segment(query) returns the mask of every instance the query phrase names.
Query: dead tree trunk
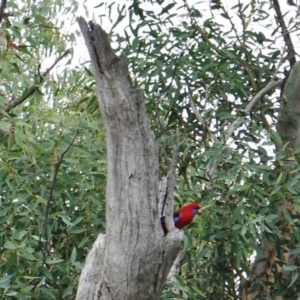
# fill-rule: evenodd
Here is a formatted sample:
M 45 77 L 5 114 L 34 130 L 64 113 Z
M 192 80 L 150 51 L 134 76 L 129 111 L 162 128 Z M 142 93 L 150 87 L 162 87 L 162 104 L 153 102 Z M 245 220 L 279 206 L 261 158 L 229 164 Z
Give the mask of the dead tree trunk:
M 81 300 L 85 299 L 120 300 L 158 299 L 164 286 L 169 271 L 180 249 L 182 235 L 174 226 L 170 233 L 164 239 L 160 221 L 160 211 L 161 203 L 167 199 L 167 218 L 170 225 L 172 212 L 175 166 L 174 162 L 167 178 L 163 180 L 159 188 L 157 149 L 154 141 L 147 115 L 142 91 L 134 91 L 128 71 L 127 61 L 124 55 L 118 57 L 111 48 L 108 37 L 99 25 L 91 23 L 87 24 L 83 18 L 79 18 L 78 22 L 90 55 L 93 71 L 95 78 L 100 109 L 106 125 L 107 135 L 107 179 L 106 202 L 106 234 L 98 237 L 86 259 L 86 263 L 81 275 L 76 299 Z

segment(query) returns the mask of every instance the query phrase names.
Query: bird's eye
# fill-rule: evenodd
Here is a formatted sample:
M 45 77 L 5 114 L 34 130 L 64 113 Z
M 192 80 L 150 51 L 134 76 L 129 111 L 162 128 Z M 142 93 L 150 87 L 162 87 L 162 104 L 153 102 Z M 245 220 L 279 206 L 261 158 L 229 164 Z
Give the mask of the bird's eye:
M 199 209 L 194 208 L 193 211 L 193 213 L 194 215 L 199 213 L 201 210 Z

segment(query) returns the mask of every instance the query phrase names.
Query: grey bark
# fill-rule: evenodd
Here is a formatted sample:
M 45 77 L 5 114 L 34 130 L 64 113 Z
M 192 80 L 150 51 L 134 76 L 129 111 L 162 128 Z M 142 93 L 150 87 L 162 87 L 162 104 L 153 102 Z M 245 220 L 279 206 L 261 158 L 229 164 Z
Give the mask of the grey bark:
M 293 150 L 298 149 L 300 145 L 300 63 L 298 62 L 291 71 L 284 90 L 284 99 L 282 99 L 281 111 L 278 122 L 277 126 L 277 130 L 283 140 L 283 144 L 278 151 L 285 152 L 289 148 Z
M 277 126 L 277 130 L 283 143 L 276 145 L 277 151 L 283 154 L 288 154 L 299 148 L 300 144 L 300 62 L 298 62 L 291 71 L 284 90 Z M 290 258 L 290 250 L 287 245 L 281 242 L 281 248 L 285 250 L 284 254 L 280 257 L 276 250 L 274 245 L 267 240 L 263 240 L 262 249 L 265 250 L 257 254 L 253 267 L 253 279 L 258 275 L 259 280 L 255 280 L 252 282 L 262 285 L 262 279 L 265 281 L 273 282 L 275 277 L 273 274 L 274 270 L 272 268 L 273 264 L 280 260 L 288 265 L 292 265 L 295 263 L 294 258 Z M 275 224 L 280 219 L 284 209 L 295 215 L 291 202 L 287 202 L 278 208 L 278 218 L 274 220 Z M 288 241 L 290 238 L 290 231 L 285 227 L 281 228 L 282 233 L 282 240 Z M 270 295 L 270 287 L 266 286 L 263 290 L 264 299 L 269 299 Z M 277 264 L 277 272 L 282 274 L 283 278 L 287 279 L 288 275 L 288 272 L 284 272 L 279 264 Z M 249 300 L 256 299 L 258 292 L 250 293 L 244 299 Z M 279 296 L 275 299 L 281 300 L 284 298 Z
M 81 300 L 85 299 L 120 300 L 158 299 L 165 284 L 168 273 L 180 249 L 183 234 L 177 230 L 172 223 L 171 218 L 173 207 L 173 194 L 175 175 L 175 163 L 167 176 L 159 187 L 157 149 L 153 138 L 142 92 L 134 90 L 128 71 L 127 61 L 124 55 L 117 56 L 112 49 L 107 35 L 98 24 L 88 23 L 83 18 L 79 18 L 78 22 L 91 58 L 92 67 L 96 82 L 96 86 L 99 104 L 106 127 L 107 135 L 107 177 L 106 200 L 106 234 L 98 237 L 87 257 L 86 262 L 80 278 L 76 299 Z M 167 224 L 172 231 L 164 238 L 160 222 L 160 209 L 164 200 L 169 204 L 166 206 Z

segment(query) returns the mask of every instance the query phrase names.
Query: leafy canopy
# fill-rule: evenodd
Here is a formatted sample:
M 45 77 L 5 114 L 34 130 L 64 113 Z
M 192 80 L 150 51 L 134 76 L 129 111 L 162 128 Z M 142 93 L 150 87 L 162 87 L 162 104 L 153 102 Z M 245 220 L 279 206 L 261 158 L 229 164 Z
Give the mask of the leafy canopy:
M 201 2 L 173 1 L 155 1 L 101 2 L 95 7 L 96 20 L 111 21 L 112 39 L 116 48 L 127 55 L 135 86 L 144 90 L 153 131 L 160 150 L 161 175 L 168 171 L 173 148 L 175 129 L 180 128 L 180 151 L 176 199 L 179 206 L 190 201 L 198 201 L 205 205 L 210 205 L 187 231 L 183 251 L 185 255 L 175 279 L 167 285 L 161 299 L 240 299 L 251 273 L 251 261 L 270 242 L 279 254 L 274 269 L 283 268 L 285 276 L 275 272 L 274 282 L 271 286 L 273 295 L 294 299 L 299 286 L 298 273 L 299 234 L 296 226 L 291 226 L 299 213 L 299 160 L 297 152 L 287 156 L 276 154 L 275 147 L 282 141 L 275 127 L 278 120 L 279 95 L 272 90 L 263 95 L 249 112 L 247 106 L 256 94 L 273 79 L 284 78 L 285 56 L 275 41 L 282 40 L 282 35 L 275 21 L 273 6 L 267 1 L 237 1 L 227 6 L 221 1 Z M 68 51 L 78 37 L 77 32 L 63 31 L 69 20 L 66 16 L 75 16 L 78 6 L 76 1 L 16 1 L 8 1 L 4 13 L 13 12 L 13 16 L 3 18 L 0 25 L 1 75 L 0 98 L 1 113 L 0 126 L 0 237 L 1 261 L 0 293 L 3 299 L 73 299 L 80 272 L 88 251 L 97 234 L 105 231 L 104 204 L 105 182 L 105 136 L 95 94 L 93 77 L 88 64 L 77 65 L 73 60 L 75 47 Z M 282 258 L 286 247 L 292 250 L 290 255 L 295 258 L 294 264 L 288 266 Z M 278 208 L 293 203 L 293 213 L 287 208 L 280 217 Z M 297 25 L 297 19 L 291 19 L 288 30 L 293 31 Z M 60 67 L 49 69 L 55 58 L 59 60 Z M 284 238 L 284 230 L 291 232 L 288 240 Z

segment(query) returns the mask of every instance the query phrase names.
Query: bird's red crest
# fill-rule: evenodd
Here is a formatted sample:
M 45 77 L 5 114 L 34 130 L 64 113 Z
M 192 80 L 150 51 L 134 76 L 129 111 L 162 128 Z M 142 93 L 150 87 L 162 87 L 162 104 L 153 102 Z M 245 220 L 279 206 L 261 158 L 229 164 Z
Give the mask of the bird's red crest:
M 193 204 L 189 204 L 183 207 L 184 208 L 199 209 L 201 209 L 201 205 L 197 203 L 191 203 Z

